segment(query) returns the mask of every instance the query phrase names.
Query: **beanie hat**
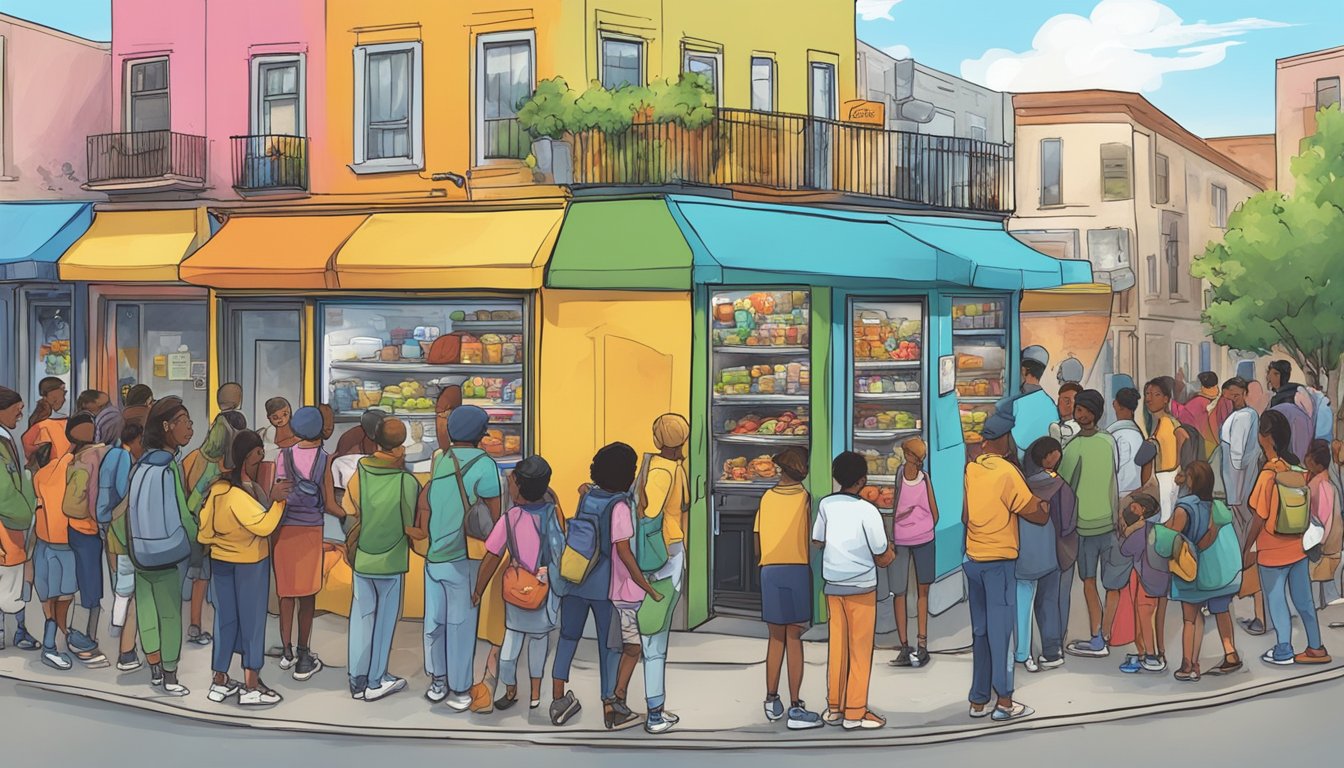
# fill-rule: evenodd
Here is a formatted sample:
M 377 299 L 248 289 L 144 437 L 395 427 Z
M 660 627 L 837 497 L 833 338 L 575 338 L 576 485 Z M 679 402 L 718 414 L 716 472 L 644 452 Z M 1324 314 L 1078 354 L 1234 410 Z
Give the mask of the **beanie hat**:
M 313 440 L 320 439 L 323 429 L 323 418 L 321 413 L 316 407 L 304 406 L 295 411 L 291 418 L 290 426 L 294 434 L 302 440 Z
M 1101 393 L 1096 390 L 1089 389 L 1077 394 L 1074 401 L 1076 407 L 1081 407 L 1086 409 L 1093 414 L 1095 418 L 1099 419 L 1105 414 L 1105 408 L 1104 399 Z
M 448 429 L 450 439 L 455 442 L 477 443 L 485 436 L 489 422 L 489 415 L 484 410 L 476 406 L 466 405 L 453 409 L 449 416 Z

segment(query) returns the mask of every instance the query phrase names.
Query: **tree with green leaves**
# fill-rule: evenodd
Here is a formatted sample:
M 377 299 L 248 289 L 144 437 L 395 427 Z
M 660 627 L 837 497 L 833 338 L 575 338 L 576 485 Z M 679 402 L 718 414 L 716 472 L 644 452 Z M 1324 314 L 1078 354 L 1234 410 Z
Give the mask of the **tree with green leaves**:
M 1278 348 L 1291 357 L 1316 388 L 1339 380 L 1338 371 L 1344 351 L 1344 243 L 1344 115 L 1337 104 L 1317 113 L 1317 133 L 1303 141 L 1300 154 L 1290 162 L 1295 188 L 1290 195 L 1271 190 L 1253 196 L 1230 215 L 1223 242 L 1211 242 L 1192 266 L 1192 275 L 1207 281 L 1212 296 L 1203 318 L 1217 344 L 1265 355 Z

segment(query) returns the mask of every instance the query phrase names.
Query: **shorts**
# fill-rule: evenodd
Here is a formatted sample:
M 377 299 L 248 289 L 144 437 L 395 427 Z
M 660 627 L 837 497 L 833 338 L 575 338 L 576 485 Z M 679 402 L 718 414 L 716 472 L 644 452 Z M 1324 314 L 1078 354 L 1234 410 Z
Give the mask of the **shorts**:
M 1230 609 L 1234 595 L 1227 595 L 1209 599 L 1204 605 L 1212 615 L 1219 615 L 1227 613 Z
M 118 596 L 126 598 L 133 597 L 135 590 L 135 569 L 129 555 L 118 554 L 116 558 L 116 571 L 113 586 L 114 593 Z
M 763 566 L 760 571 L 762 604 L 761 619 L 768 624 L 779 625 L 806 624 L 812 620 L 812 578 L 810 568 L 807 564 L 779 564 Z
M 917 585 L 928 585 L 936 581 L 936 542 L 931 540 L 923 544 L 910 546 L 898 545 L 894 547 L 895 558 L 887 568 L 890 593 L 894 595 L 905 595 L 908 591 L 912 560 Z
M 638 625 L 638 618 L 639 604 L 615 603 L 614 608 L 614 616 L 616 620 L 611 623 L 611 640 L 619 640 L 619 645 L 633 645 L 638 646 L 642 643 Z
M 34 570 L 34 584 L 39 600 L 45 602 L 49 600 L 73 596 L 78 589 L 74 551 L 65 545 L 53 545 L 39 539 L 36 543 L 33 554 Z
M 18 613 L 25 607 L 24 592 L 24 564 L 10 566 L 0 566 L 0 612 L 7 613 Z
M 1096 579 L 1099 573 L 1103 588 L 1109 591 L 1123 590 L 1128 584 L 1133 567 L 1133 561 L 1121 554 L 1114 531 L 1094 536 L 1079 536 L 1079 549 L 1077 562 L 1079 577 L 1084 580 Z
M 88 609 L 99 607 L 103 596 L 103 568 L 104 562 L 102 540 L 98 535 L 89 535 L 70 528 L 68 532 L 69 545 L 74 555 L 76 579 L 81 607 Z

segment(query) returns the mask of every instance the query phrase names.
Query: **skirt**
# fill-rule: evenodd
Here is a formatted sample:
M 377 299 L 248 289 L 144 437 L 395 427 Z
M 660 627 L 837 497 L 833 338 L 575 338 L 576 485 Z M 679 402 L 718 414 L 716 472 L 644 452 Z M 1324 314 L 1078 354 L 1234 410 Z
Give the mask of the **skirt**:
M 499 568 L 483 592 L 479 608 L 477 638 L 493 646 L 502 646 L 506 629 L 506 605 L 503 599 L 502 578 L 503 571 L 508 564 L 508 557 L 502 559 Z
M 323 528 L 319 526 L 305 526 L 285 525 L 280 528 L 273 547 L 273 560 L 275 576 L 276 596 L 282 598 L 293 598 L 314 596 L 321 590 L 323 570 Z

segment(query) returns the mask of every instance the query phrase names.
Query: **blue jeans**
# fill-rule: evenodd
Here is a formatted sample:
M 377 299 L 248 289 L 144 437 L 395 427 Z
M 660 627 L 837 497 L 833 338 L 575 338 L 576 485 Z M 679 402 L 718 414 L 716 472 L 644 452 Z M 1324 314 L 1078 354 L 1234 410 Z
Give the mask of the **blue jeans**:
M 1061 643 L 1068 631 L 1071 608 L 1071 597 L 1076 565 L 1071 565 L 1068 569 L 1059 572 L 1059 584 L 1057 592 L 1058 598 L 1059 622 Z
M 1034 615 L 1041 637 L 1041 655 L 1051 659 L 1058 658 L 1062 653 L 1063 633 L 1060 614 L 1060 601 L 1058 593 L 1061 585 L 1060 573 L 1055 570 L 1036 580 L 1016 579 L 1016 617 L 1015 658 L 1016 662 L 1025 662 L 1032 654 L 1032 620 Z
M 268 597 L 270 586 L 270 559 L 258 563 L 240 564 L 216 560 L 212 564 L 211 587 L 215 597 L 213 656 L 212 671 L 227 675 L 235 653 L 241 655 L 243 670 L 261 670 L 264 661 L 265 635 Z
M 1281 567 L 1258 566 L 1266 608 L 1274 630 L 1277 644 L 1291 648 L 1292 638 L 1291 615 L 1288 602 L 1290 596 L 1307 634 L 1308 648 L 1314 649 L 1322 646 L 1319 625 L 1311 589 L 1309 562 L 1305 557 L 1290 565 Z
M 499 657 L 499 679 L 506 685 L 516 685 L 518 664 L 525 638 L 527 647 L 529 677 L 533 679 L 542 679 L 545 674 L 545 664 L 549 653 L 550 633 L 538 634 L 529 634 L 515 630 L 507 629 Z
M 360 687 L 361 683 L 372 686 L 379 685 L 388 675 L 388 663 L 396 624 L 400 614 L 404 574 L 388 576 L 367 576 L 356 572 L 353 576 L 353 593 L 348 632 L 348 672 L 352 687 Z
M 609 600 L 594 600 L 574 595 L 566 595 L 560 599 L 560 634 L 552 671 L 552 680 L 565 681 L 570 680 L 570 668 L 589 613 L 593 615 L 595 621 L 599 654 L 599 666 L 601 693 L 603 700 L 611 698 L 614 694 L 616 670 L 620 649 L 610 647 L 611 628 L 615 609 Z
M 425 563 L 424 653 L 426 673 L 432 678 L 446 679 L 448 688 L 454 692 L 461 693 L 468 691 L 473 683 L 473 665 L 477 634 L 478 608 L 471 603 L 479 569 L 479 561 L 464 559 L 447 563 Z
M 973 672 L 969 700 L 977 706 L 991 702 L 991 692 L 1002 698 L 1011 698 L 1013 691 L 1013 660 L 1011 656 L 1016 610 L 1015 560 L 980 562 L 966 560 L 964 570 L 968 584 L 968 598 L 973 634 Z
M 671 620 L 661 631 L 653 635 L 641 635 L 641 641 L 644 665 L 644 681 L 647 705 L 650 710 L 661 708 L 665 702 L 665 682 L 667 653 L 671 628 Z M 671 601 L 671 605 L 675 606 L 680 596 L 679 588 L 665 599 Z

